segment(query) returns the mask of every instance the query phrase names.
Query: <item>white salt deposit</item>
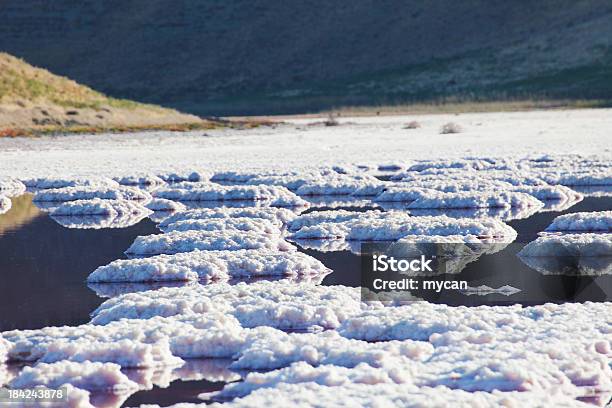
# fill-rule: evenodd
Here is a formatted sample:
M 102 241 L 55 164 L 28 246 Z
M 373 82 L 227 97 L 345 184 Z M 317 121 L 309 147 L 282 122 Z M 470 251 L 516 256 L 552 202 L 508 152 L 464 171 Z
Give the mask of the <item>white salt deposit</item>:
M 256 208 L 226 208 L 202 209 L 192 210 L 175 214 L 164 220 L 160 225 L 162 229 L 175 222 L 187 220 L 208 219 L 221 218 L 226 219 L 239 217 L 260 218 L 268 220 L 274 223 L 280 227 L 281 226 L 288 223 L 296 217 L 296 214 L 287 209 L 268 207 Z
M 252 249 L 263 249 L 284 251 L 295 250 L 293 246 L 279 236 L 269 235 L 261 235 L 255 232 L 247 232 L 232 230 L 208 231 L 195 231 L 179 231 L 162 234 L 143 236 L 138 236 L 126 251 L 127 254 L 142 255 L 174 254 L 184 252 L 190 252 L 196 250 L 229 250 Z
M 182 212 L 186 211 L 186 206 L 180 202 L 159 198 L 155 198 L 145 205 L 145 207 L 153 211 L 162 212 Z
M 334 178 L 327 180 L 316 181 L 304 183 L 296 190 L 296 194 L 303 196 L 340 195 L 367 196 L 375 196 L 379 194 L 386 188 L 387 184 L 374 178 L 359 179 L 348 177 L 344 178 Z
M 505 208 L 516 207 L 521 208 L 530 207 L 543 208 L 543 203 L 529 194 L 519 192 L 495 191 L 484 191 L 482 192 L 471 192 L 445 193 L 437 192 L 424 194 L 408 205 L 408 209 L 417 208 L 481 208 L 494 207 Z
M 55 189 L 43 190 L 39 191 L 34 197 L 33 201 L 42 202 L 54 202 L 84 200 L 90 200 L 96 198 L 110 200 L 134 200 L 147 202 L 151 200 L 151 195 L 146 191 L 131 187 L 120 186 L 116 188 L 108 187 L 98 187 L 80 186 L 78 187 L 67 187 Z
M 159 177 L 153 174 L 140 174 L 136 175 L 132 175 L 121 177 L 116 177 L 113 179 L 121 185 L 132 186 L 153 186 L 164 185 L 166 182 Z
M 410 202 L 416 200 L 425 196 L 429 193 L 430 194 L 435 194 L 435 190 L 431 190 L 426 188 L 412 187 L 398 186 L 394 186 L 388 188 L 383 192 L 374 198 L 374 201 L 379 202 Z
M 238 277 L 309 275 L 325 274 L 331 271 L 315 258 L 296 251 L 281 252 L 262 250 L 241 250 L 239 251 L 196 251 L 171 255 L 161 255 L 149 258 L 126 260 L 116 260 L 107 265 L 97 268 L 88 278 L 88 282 L 139 282 L 185 280 L 225 280 Z
M 172 172 L 159 174 L 158 177 L 164 181 L 169 183 L 184 182 L 184 181 L 191 182 L 200 182 L 209 180 L 210 176 L 210 173 L 204 170 L 195 170 L 197 171 L 190 170 L 186 170 L 181 172 Z
M 12 197 L 13 196 L 18 196 L 26 192 L 26 186 L 20 181 L 16 179 L 8 177 L 0 178 L 0 196 Z
M 68 382 L 76 387 L 91 391 L 111 391 L 119 393 L 132 391 L 138 388 L 138 385 L 129 379 L 125 374 L 121 373 L 119 365 L 111 363 L 63 361 L 51 364 L 40 363 L 33 367 L 24 367 L 18 376 L 10 382 L 11 388 L 29 388 L 42 385 L 51 388 L 58 388 L 63 384 Z
M 0 214 L 3 214 L 7 212 L 11 209 L 12 205 L 12 202 L 10 198 L 4 196 L 0 196 Z
M 363 212 L 343 210 L 327 210 L 323 211 L 314 211 L 307 214 L 300 215 L 288 224 L 288 231 L 298 231 L 304 227 L 313 226 L 323 223 L 340 223 L 353 220 L 362 217 L 367 217 L 380 215 L 382 211 L 374 210 Z
M 117 217 L 121 215 L 138 215 L 145 216 L 149 215 L 151 211 L 137 202 L 126 200 L 104 200 L 97 198 L 87 200 L 80 200 L 64 202 L 52 211 L 50 215 L 57 216 L 72 216 L 95 215 L 102 215 L 112 217 Z
M 200 231 L 237 231 L 256 232 L 261 234 L 276 235 L 281 235 L 280 229 L 269 220 L 258 218 L 237 217 L 224 219 L 219 218 L 188 220 L 178 221 L 161 229 L 165 232 L 184 231 L 189 231 L 193 230 Z
M 27 187 L 39 190 L 50 189 L 58 189 L 68 187 L 81 187 L 85 186 L 93 188 L 116 188 L 120 185 L 115 181 L 109 178 L 105 177 L 70 178 L 54 177 L 46 177 L 42 178 L 38 178 L 22 180 Z
M 518 254 L 519 257 L 544 257 L 548 256 L 553 257 L 609 257 L 612 253 L 612 234 L 608 233 L 584 233 L 580 234 L 550 235 L 542 236 L 531 242 L 522 249 Z
M 284 187 L 276 186 L 259 185 L 255 186 L 250 185 L 246 186 L 224 186 L 211 184 L 210 186 L 205 188 L 183 189 L 170 187 L 157 190 L 153 193 L 155 197 L 179 201 L 263 201 L 274 207 L 296 207 L 307 206 L 308 203 Z
M 245 327 L 269 326 L 284 329 L 307 328 L 313 326 L 332 328 L 338 327 L 343 320 L 357 312 L 361 306 L 359 289 L 340 286 L 315 286 L 303 283 L 288 285 L 283 282 L 260 281 L 249 284 L 242 283 L 231 285 L 222 283 L 204 286 L 191 286 L 176 288 L 165 288 L 154 291 L 128 294 L 107 300 L 93 312 L 92 323 L 97 324 L 105 324 L 122 318 L 147 319 L 156 316 L 166 316 L 181 315 L 193 313 L 204 314 L 216 311 L 224 311 L 234 316 Z
M 555 218 L 551 224 L 545 230 L 551 232 L 558 231 L 565 231 L 586 232 L 593 231 L 612 232 L 612 211 L 602 211 L 598 212 L 580 212 L 562 215 Z

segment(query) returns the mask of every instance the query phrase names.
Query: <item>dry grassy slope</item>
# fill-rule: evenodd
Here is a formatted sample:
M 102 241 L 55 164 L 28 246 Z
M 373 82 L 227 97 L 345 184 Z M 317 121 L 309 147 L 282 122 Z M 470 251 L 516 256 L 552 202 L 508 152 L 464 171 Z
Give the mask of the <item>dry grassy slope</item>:
M 447 96 L 472 99 L 528 97 L 608 98 L 612 93 L 612 3 L 606 0 L 475 0 L 463 1 L 441 0 L 378 0 L 281 2 L 241 0 L 223 2 L 215 0 L 126 2 L 119 0 L 5 0 L 0 3 L 0 48 L 114 96 L 158 103 L 201 114 L 244 114 L 314 110 L 336 104 L 369 104 L 410 101 L 425 101 Z
M 54 128 L 91 127 L 131 127 L 200 122 L 199 118 L 156 106 L 142 104 L 127 100 L 111 98 L 69 79 L 55 75 L 44 69 L 34 67 L 22 60 L 5 53 L 0 53 L 0 129 L 21 129 L 49 127 Z

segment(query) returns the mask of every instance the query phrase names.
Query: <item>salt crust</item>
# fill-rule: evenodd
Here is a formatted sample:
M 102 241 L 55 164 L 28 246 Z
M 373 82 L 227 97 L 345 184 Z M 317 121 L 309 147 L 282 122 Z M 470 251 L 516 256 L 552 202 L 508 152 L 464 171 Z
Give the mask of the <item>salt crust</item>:
M 77 187 L 67 187 L 55 189 L 43 190 L 39 191 L 34 197 L 33 201 L 42 202 L 54 202 L 69 201 L 98 199 L 115 200 L 134 200 L 146 202 L 151 201 L 151 196 L 148 192 L 132 187 L 121 186 L 116 188 L 108 187 L 98 187 L 81 186 Z
M 519 257 L 610 257 L 612 253 L 612 234 L 608 233 L 583 233 L 579 234 L 547 235 L 540 237 L 526 245 L 518 254 Z
M 612 211 L 602 211 L 598 212 L 580 212 L 562 215 L 555 218 L 551 224 L 546 229 L 546 231 L 567 231 L 586 232 L 593 231 L 612 232 Z
M 280 235 L 281 231 L 278 227 L 268 220 L 259 218 L 237 217 L 222 219 L 218 218 L 189 220 L 178 221 L 163 228 L 163 232 L 186 231 L 220 231 L 227 230 L 252 232 L 256 232 L 261 234 Z
M 306 206 L 309 204 L 284 187 L 276 186 L 259 185 L 253 186 L 226 186 L 211 184 L 211 186 L 192 189 L 175 188 L 173 187 L 165 188 L 154 191 L 153 195 L 158 198 L 162 198 L 179 201 L 267 201 L 271 206 L 280 207 L 295 207 Z
M 11 209 L 12 205 L 12 202 L 10 198 L 4 196 L 0 196 L 0 214 L 3 214 L 7 212 Z
M 164 228 L 171 224 L 179 221 L 203 219 L 224 218 L 224 219 L 240 217 L 259 218 L 267 219 L 280 227 L 294 219 L 297 215 L 288 209 L 268 207 L 256 208 L 227 208 L 205 209 L 192 210 L 175 214 L 169 217 L 160 223 L 160 228 Z
M 281 276 L 317 275 L 332 272 L 320 262 L 314 258 L 296 251 L 282 252 L 267 250 L 240 250 L 238 251 L 196 251 L 171 255 L 160 255 L 148 258 L 127 260 L 116 260 L 105 266 L 98 267 L 88 278 L 88 282 L 138 282 L 188 280 L 227 280 L 231 278 L 238 278 L 276 275 Z
M 159 198 L 155 198 L 145 205 L 147 208 L 153 211 L 166 212 L 181 212 L 186 211 L 186 206 L 180 202 L 164 199 Z
M 16 179 L 12 178 L 0 178 L 0 196 L 12 197 L 13 196 L 18 196 L 26 192 L 26 186 L 20 181 Z
M 144 256 L 148 255 L 173 254 L 198 250 L 226 250 L 259 249 L 286 251 L 295 250 L 295 248 L 281 237 L 273 235 L 262 235 L 258 233 L 232 230 L 206 231 L 180 231 L 143 236 L 138 236 L 127 250 L 125 254 Z

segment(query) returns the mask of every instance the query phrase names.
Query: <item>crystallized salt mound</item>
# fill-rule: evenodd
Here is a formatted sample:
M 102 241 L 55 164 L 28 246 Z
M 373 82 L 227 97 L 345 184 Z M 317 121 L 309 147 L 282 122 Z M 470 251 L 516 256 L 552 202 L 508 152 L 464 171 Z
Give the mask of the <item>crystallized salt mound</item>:
M 612 275 L 612 255 L 600 257 L 580 257 L 554 256 L 530 257 L 520 257 L 521 261 L 531 268 L 536 270 L 544 275 L 588 276 L 593 276 Z
M 516 186 L 511 189 L 513 191 L 526 193 L 540 200 L 547 201 L 547 200 L 564 201 L 572 201 L 576 202 L 582 200 L 583 196 L 579 193 L 569 188 L 562 185 L 557 185 L 553 186 Z
M 109 363 L 115 363 L 124 368 L 129 367 L 136 367 L 140 368 L 147 367 L 182 365 L 185 361 L 172 355 L 167 338 L 152 344 L 147 344 L 136 342 L 126 339 L 113 342 L 97 342 L 90 339 L 82 338 L 66 341 L 57 341 L 48 345 L 39 362 L 46 363 L 53 363 L 63 361 L 85 362 L 85 361 Z
M 169 316 L 193 313 L 203 314 L 221 310 L 234 316 L 245 327 L 269 326 L 281 329 L 298 329 L 319 326 L 327 328 L 339 327 L 340 322 L 359 311 L 361 303 L 359 289 L 340 286 L 317 286 L 301 283 L 288 285 L 283 282 L 260 281 L 249 284 L 242 283 L 231 285 L 222 283 L 204 286 L 189 286 L 177 288 L 165 288 L 154 291 L 126 294 L 106 301 L 92 313 L 92 323 L 97 324 L 105 324 L 122 318 L 147 319 L 156 316 Z
M 0 196 L 0 214 L 3 214 L 7 212 L 11 209 L 12 205 L 12 202 L 10 198 L 4 196 Z
M 408 207 L 409 209 L 414 208 L 474 208 L 497 207 L 505 208 L 514 207 L 524 208 L 527 207 L 542 207 L 544 204 L 529 194 L 518 192 L 511 192 L 503 191 L 499 192 L 491 191 L 492 192 L 485 191 L 481 192 L 438 193 L 427 193 L 413 201 Z
M 132 214 L 120 214 L 116 216 L 102 215 L 64 215 L 58 216 L 52 215 L 51 218 L 56 222 L 66 228 L 75 229 L 117 229 L 126 228 L 137 224 L 149 215 L 150 211 L 146 210 L 148 212 Z
M 147 208 L 153 211 L 170 212 L 181 212 L 186 211 L 186 206 L 179 202 L 165 199 L 157 198 L 153 198 L 150 202 L 146 204 L 146 208 Z
M 412 187 L 394 186 L 389 188 L 374 198 L 374 201 L 379 202 L 411 202 L 428 195 L 429 194 L 436 194 L 435 190 L 424 188 Z
M 241 250 L 239 251 L 196 251 L 171 255 L 161 255 L 149 258 L 126 260 L 116 260 L 107 265 L 98 268 L 87 278 L 88 282 L 139 282 L 185 280 L 226 280 L 230 278 L 281 275 L 317 275 L 331 272 L 321 262 L 310 256 L 296 251 L 282 252 L 263 250 Z
M 39 191 L 32 201 L 45 202 L 75 201 L 78 200 L 90 200 L 96 198 L 110 200 L 135 200 L 147 202 L 151 200 L 151 195 L 147 192 L 136 188 L 121 186 L 116 188 L 79 186 L 80 187 L 69 187 L 54 189 Z
M 598 212 L 582 212 L 567 214 L 556 217 L 550 225 L 546 229 L 546 231 L 599 231 L 612 232 L 612 211 L 602 211 Z
M 125 200 L 104 200 L 96 198 L 89 200 L 82 200 L 70 201 L 63 203 L 50 213 L 54 216 L 71 216 L 94 215 L 103 215 L 111 217 L 116 217 L 120 215 L 140 215 L 145 216 L 151 213 L 147 208 L 136 202 Z
M 138 236 L 126 251 L 127 254 L 142 255 L 174 254 L 184 252 L 190 252 L 196 250 L 229 250 L 252 249 L 262 249 L 286 251 L 295 250 L 293 246 L 279 236 L 269 235 L 264 235 L 254 232 L 247 232 L 231 230 L 220 230 L 218 231 L 179 231 L 156 235 Z
M 288 237 L 292 240 L 310 240 L 333 239 L 344 239 L 350 231 L 350 226 L 349 222 L 324 222 L 316 225 L 303 227 L 296 232 L 289 235 Z
M 307 362 L 301 361 L 292 364 L 288 367 L 264 373 L 254 372 L 248 374 L 243 381 L 227 385 L 222 391 L 213 394 L 216 399 L 227 399 L 243 397 L 257 390 L 276 387 L 280 384 L 295 384 L 314 383 L 330 387 L 339 387 L 352 384 L 366 384 L 371 385 L 384 383 L 391 384 L 412 384 L 412 373 L 407 369 L 398 369 L 392 370 L 384 368 L 376 368 L 363 362 L 350 369 L 344 366 L 330 365 L 326 364 L 315 367 Z
M 0 178 L 0 196 L 12 197 L 13 196 L 18 196 L 26 192 L 26 186 L 20 181 L 16 179 L 10 178 Z
M 3 338 L 1 334 L 0 335 L 0 364 L 2 364 L 7 361 L 8 357 L 9 342 Z M 1 386 L 1 382 L 0 380 L 0 384 Z
M 580 172 L 572 171 L 568 172 L 564 171 L 555 173 L 547 173 L 541 177 L 551 184 L 559 184 L 569 186 L 583 186 L 612 185 L 612 176 L 609 169 L 605 170 L 596 169 L 592 170 L 584 170 Z
M 284 367 L 294 362 L 304 361 L 311 365 L 330 364 L 347 367 L 353 367 L 362 362 L 375 367 L 394 364 L 395 360 L 406 359 L 420 361 L 429 358 L 433 352 L 433 346 L 427 342 L 417 341 L 396 341 L 372 343 L 344 338 L 334 331 L 328 331 L 320 333 L 295 333 L 289 334 L 275 330 L 275 336 L 269 335 L 260 337 L 241 350 L 239 359 L 232 364 L 231 368 L 257 370 Z
M 120 177 L 116 177 L 113 179 L 121 185 L 132 186 L 150 186 L 161 185 L 166 184 L 164 180 L 157 176 L 152 174 L 141 174 L 139 175 L 135 175 Z
M 292 191 L 295 191 L 304 184 L 318 180 L 322 182 L 324 180 L 320 174 L 311 173 L 313 174 L 298 174 L 276 175 L 256 176 L 245 181 L 246 184 L 256 185 L 260 184 L 282 186 L 287 188 Z
M 60 356 L 66 359 L 90 356 L 100 362 L 112 362 L 129 366 L 157 366 L 161 364 L 175 365 L 178 361 L 166 352 L 165 346 L 160 348 L 160 344 L 168 343 L 173 356 L 184 358 L 228 358 L 238 353 L 244 345 L 251 333 L 250 329 L 244 329 L 234 317 L 224 312 L 211 310 L 206 313 L 179 315 L 168 317 L 155 316 L 147 320 L 125 319 L 111 322 L 104 326 L 86 324 L 74 327 L 50 327 L 34 330 L 16 330 L 4 333 L 10 345 L 9 352 L 9 360 L 34 362 L 40 359 Z M 122 343 L 130 352 L 125 355 L 117 354 L 116 343 Z M 86 349 L 69 345 L 74 342 L 78 343 L 83 340 L 90 342 L 91 346 Z M 145 345 L 153 345 L 153 349 L 147 349 Z M 56 353 L 59 343 L 61 353 Z
M 368 341 L 411 340 L 431 341 L 435 346 L 454 344 L 458 347 L 466 347 L 470 345 L 490 344 L 494 345 L 501 341 L 513 342 L 522 342 L 534 344 L 551 340 L 581 342 L 586 349 L 591 344 L 603 354 L 610 355 L 610 349 L 597 344 L 610 338 L 609 313 L 610 303 L 569 303 L 557 305 L 551 304 L 523 308 L 519 305 L 490 307 L 484 306 L 472 308 L 454 307 L 426 302 L 414 302 L 404 306 L 376 309 L 364 310 L 343 321 L 338 331 L 344 337 Z M 577 348 L 574 353 L 581 353 Z
M 116 188 L 120 185 L 115 181 L 109 178 L 103 177 L 89 177 L 87 178 L 72 178 L 68 179 L 60 178 L 41 178 L 24 180 L 25 185 L 28 187 L 40 190 L 49 189 L 58 189 L 68 187 L 80 187 L 84 186 L 101 189 L 108 188 Z
M 198 220 L 188 220 L 178 221 L 163 228 L 163 232 L 186 231 L 226 231 L 224 230 L 255 232 L 263 234 L 281 235 L 280 229 L 270 221 L 265 219 L 255 218 L 238 217 L 234 218 L 221 219 L 217 218 Z
M 375 196 L 381 193 L 387 187 L 387 183 L 381 181 L 374 178 L 357 179 L 355 178 L 348 177 L 344 178 L 328 179 L 324 181 L 307 182 L 303 184 L 296 190 L 296 194 L 303 196 L 338 195 L 369 196 Z
M 297 231 L 304 227 L 311 226 L 315 226 L 322 223 L 339 223 L 356 219 L 362 217 L 376 216 L 381 214 L 382 211 L 374 210 L 363 212 L 343 210 L 328 210 L 324 211 L 314 211 L 307 214 L 300 215 L 288 224 L 288 231 Z
M 209 180 L 211 174 L 202 170 L 196 170 L 198 171 L 185 172 L 181 172 L 177 173 L 173 172 L 161 174 L 157 176 L 166 182 L 171 183 L 181 182 L 185 181 L 190 182 L 200 182 Z
M 447 179 L 441 178 L 415 177 L 414 180 L 409 180 L 402 183 L 395 184 L 393 188 L 418 191 L 419 189 L 434 190 L 445 192 L 478 191 L 493 190 L 511 190 L 513 185 L 505 181 L 495 180 L 484 178 L 451 178 Z M 407 198 L 401 201 L 409 201 Z
M 588 408 L 593 406 L 579 401 L 571 396 L 566 396 L 560 393 L 530 392 L 469 392 L 441 387 L 419 387 L 405 383 L 385 383 L 377 376 L 365 377 L 360 383 L 352 383 L 339 372 L 333 371 L 325 382 L 329 385 L 322 385 L 315 382 L 305 382 L 296 384 L 280 383 L 271 388 L 261 388 L 242 398 L 235 399 L 230 402 L 210 404 L 177 404 L 172 408 L 200 408 L 209 407 L 213 408 L 288 407 L 329 407 L 333 408 L 356 407 L 372 407 L 439 408 L 448 407 L 451 400 L 454 407 L 490 407 L 505 406 L 510 407 L 545 406 L 581 408 Z M 336 387 L 333 380 L 339 383 Z M 373 384 L 368 383 L 368 377 Z
M 257 208 L 226 208 L 202 209 L 192 210 L 175 214 L 169 217 L 160 223 L 160 228 L 164 228 L 171 224 L 181 221 L 188 220 L 207 219 L 222 218 L 224 219 L 242 217 L 255 218 L 260 218 L 268 220 L 272 222 L 279 227 L 292 221 L 297 215 L 288 209 L 265 207 L 259 207 Z
M 236 186 L 226 186 L 211 184 L 207 187 L 203 187 L 195 189 L 167 188 L 158 190 L 153 193 L 155 197 L 181 201 L 269 201 L 271 206 L 284 207 L 304 206 L 308 205 L 306 201 L 300 198 L 286 188 L 278 186 L 258 185 Z
M 349 233 L 345 239 L 363 241 L 376 241 L 395 240 L 410 235 L 474 235 L 482 239 L 499 238 L 507 242 L 513 241 L 517 235 L 516 231 L 509 226 L 498 220 L 492 219 L 467 219 L 461 218 L 457 219 L 444 216 L 430 217 L 408 217 L 396 216 L 385 219 L 370 218 L 363 220 L 358 220 L 351 223 Z
M 111 363 L 63 361 L 51 364 L 40 363 L 33 367 L 24 367 L 18 376 L 10 382 L 11 388 L 30 388 L 41 385 L 50 388 L 59 388 L 62 384 L 69 383 L 76 387 L 91 391 L 111 391 L 120 393 L 132 391 L 137 389 L 138 385 L 129 379 L 125 374 L 121 373 L 119 365 Z
M 519 257 L 544 257 L 548 256 L 553 257 L 607 257 L 612 256 L 612 234 L 606 233 L 599 234 L 595 233 L 584 233 L 582 234 L 548 235 L 540 237 L 526 245 L 518 254 Z
M 242 172 L 230 171 L 228 172 L 218 172 L 214 173 L 210 180 L 214 182 L 222 181 L 227 182 L 232 182 L 243 183 L 253 178 L 261 176 L 261 174 L 255 173 L 248 173 Z

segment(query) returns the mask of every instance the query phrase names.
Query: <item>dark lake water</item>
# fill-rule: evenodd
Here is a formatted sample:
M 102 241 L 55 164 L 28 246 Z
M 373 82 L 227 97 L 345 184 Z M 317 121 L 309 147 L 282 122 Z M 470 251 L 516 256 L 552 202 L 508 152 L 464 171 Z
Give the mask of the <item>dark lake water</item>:
M 33 205 L 29 194 L 13 199 L 13 209 L 0 217 L 0 330 L 39 328 L 47 326 L 77 325 L 89 322 L 89 314 L 108 297 L 126 290 L 112 285 L 87 286 L 85 279 L 97 267 L 125 257 L 124 252 L 138 235 L 160 233 L 154 222 L 147 218 L 130 227 L 117 229 L 71 229 L 62 226 Z M 612 197 L 587 198 L 567 210 L 538 213 L 527 218 L 508 222 L 518 233 L 517 241 L 500 252 L 483 256 L 467 265 L 459 274 L 437 276 L 433 279 L 467 280 L 471 286 L 487 285 L 493 288 L 509 285 L 521 291 L 511 296 L 499 294 L 469 295 L 454 291 L 445 291 L 439 294 L 419 293 L 414 294 L 432 302 L 456 305 L 506 304 L 520 303 L 526 305 L 570 301 L 607 301 L 612 295 L 612 275 L 606 274 L 597 277 L 583 276 L 545 275 L 523 263 L 516 255 L 523 245 L 533 240 L 559 215 L 572 212 L 612 210 Z M 197 394 L 221 389 L 226 382 L 201 379 L 184 381 L 176 380 L 166 388 L 155 386 L 152 390 L 139 392 L 129 397 L 124 406 L 132 406 L 144 403 L 157 403 L 163 406 L 179 402 L 198 402 Z M 320 260 L 334 272 L 324 278 L 323 285 L 346 285 L 355 287 L 360 285 L 360 256 L 350 251 L 327 252 L 298 248 L 302 251 Z M 378 206 L 366 207 L 348 204 L 341 208 L 364 211 Z M 134 285 L 129 290 L 148 290 L 161 285 Z M 307 212 L 331 208 L 321 202 Z

